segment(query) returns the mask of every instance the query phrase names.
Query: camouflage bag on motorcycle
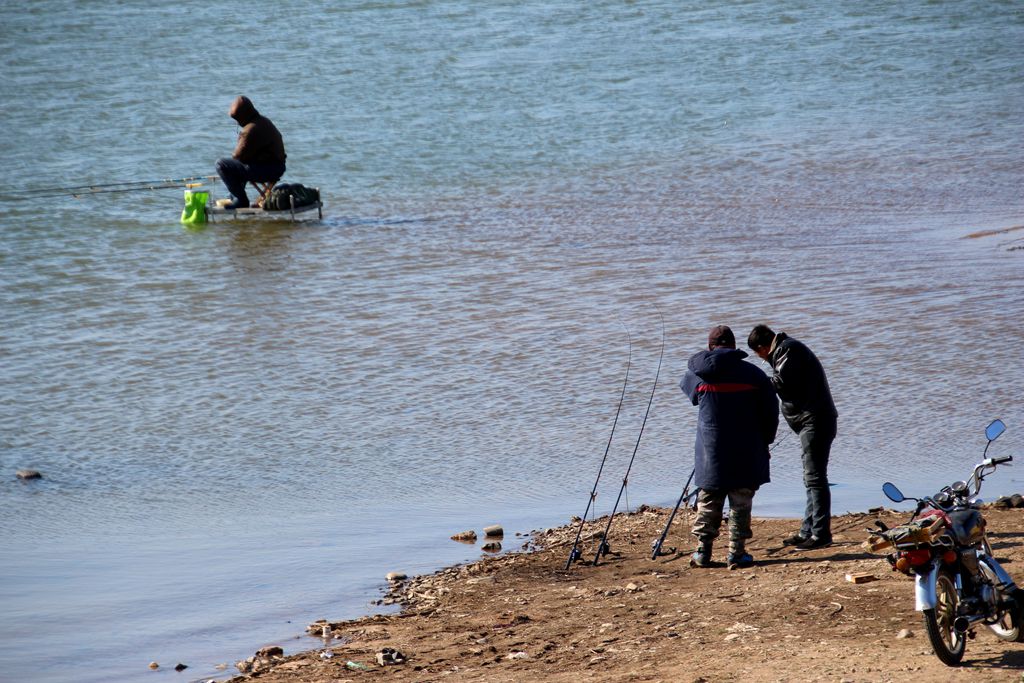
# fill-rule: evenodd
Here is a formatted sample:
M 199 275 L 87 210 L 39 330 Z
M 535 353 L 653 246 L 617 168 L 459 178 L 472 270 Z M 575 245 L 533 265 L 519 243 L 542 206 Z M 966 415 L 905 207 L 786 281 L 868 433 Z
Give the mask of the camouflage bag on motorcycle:
M 902 546 L 912 544 L 929 544 L 938 536 L 945 531 L 947 525 L 944 519 L 938 516 L 932 516 L 909 522 L 872 536 L 868 542 L 869 550 L 876 551 L 892 546 Z
M 927 518 L 911 522 L 892 529 L 889 534 L 892 541 L 897 545 L 901 545 L 913 543 L 926 544 L 931 542 L 944 531 L 947 525 L 941 517 L 927 517 Z

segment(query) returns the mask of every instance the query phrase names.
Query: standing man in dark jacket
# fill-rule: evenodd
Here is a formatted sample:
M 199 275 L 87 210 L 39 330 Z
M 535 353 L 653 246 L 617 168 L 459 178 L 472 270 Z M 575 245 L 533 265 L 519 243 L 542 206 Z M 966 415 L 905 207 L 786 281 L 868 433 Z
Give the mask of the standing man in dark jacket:
M 219 159 L 215 168 L 232 196 L 232 202 L 223 208 L 229 209 L 246 208 L 250 204 L 245 189 L 246 183 L 252 181 L 269 182 L 278 180 L 284 175 L 286 155 L 281 134 L 272 122 L 258 112 L 252 102 L 246 96 L 238 96 L 230 106 L 229 115 L 242 127 L 232 157 Z
M 784 544 L 803 549 L 826 547 L 832 543 L 830 520 L 831 514 L 831 500 L 827 474 L 831 445 L 837 433 L 837 413 L 824 370 L 818 359 L 807 346 L 781 332 L 776 334 L 767 325 L 757 325 L 748 336 L 748 346 L 761 358 L 769 362 L 773 370 L 772 383 L 781 401 L 783 415 L 793 431 L 799 435 L 801 441 L 804 479 L 807 494 L 805 514 L 800 530 L 791 537 L 784 540 Z
M 681 389 L 699 409 L 695 449 L 695 482 L 699 489 L 697 518 L 692 531 L 700 543 L 691 558 L 691 566 L 710 567 L 713 544 L 719 533 L 725 499 L 730 499 L 730 550 L 727 561 L 730 568 L 753 566 L 753 558 L 745 550 L 746 540 L 752 537 L 751 524 L 752 499 L 759 486 L 769 481 L 769 444 L 774 441 L 778 425 L 778 401 L 768 377 L 756 366 L 743 360 L 748 354 L 735 348 L 735 339 L 730 327 L 719 325 L 710 330 L 707 350 L 690 357 L 687 372 L 681 382 Z

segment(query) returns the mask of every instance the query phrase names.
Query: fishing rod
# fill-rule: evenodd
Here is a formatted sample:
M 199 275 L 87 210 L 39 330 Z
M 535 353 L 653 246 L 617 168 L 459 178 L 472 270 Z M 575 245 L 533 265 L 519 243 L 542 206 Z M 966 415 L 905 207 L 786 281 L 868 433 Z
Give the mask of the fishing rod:
M 688 490 L 695 473 L 695 468 L 693 468 L 685 484 L 682 492 L 669 517 L 663 532 L 657 540 L 652 546 L 652 554 L 651 559 L 655 560 L 658 556 L 662 554 L 661 549 L 676 514 L 683 502 L 690 497 Z M 668 554 L 675 551 L 675 548 L 665 553 Z M 694 490 L 694 495 L 698 492 Z
M 59 187 L 17 190 L 13 190 L 2 196 L 6 200 L 27 200 L 68 195 L 75 196 L 90 194 L 114 193 L 178 188 L 182 186 L 193 187 L 202 185 L 202 181 L 217 179 L 218 175 L 194 176 L 181 178 L 82 185 Z
M 666 334 L 664 317 L 658 309 L 662 325 L 662 343 L 658 366 L 649 401 L 641 427 L 616 500 L 612 510 L 605 530 L 599 541 L 599 545 L 593 563 L 596 567 L 602 554 L 607 554 L 610 549 L 607 542 L 609 531 L 613 521 L 616 510 L 628 483 L 628 476 L 635 458 L 649 414 L 657 386 L 664 354 Z
M 609 452 L 617 422 L 622 406 L 628 380 L 631 363 L 631 336 L 628 327 L 624 326 L 626 330 L 629 347 L 626 372 L 620 397 L 606 448 L 588 502 L 587 507 L 582 517 L 573 545 L 566 563 L 565 569 L 568 570 L 571 564 L 581 556 L 581 552 L 578 546 L 587 515 L 596 499 L 596 490 Z
M 652 554 L 651 559 L 654 560 L 660 555 L 675 553 L 675 548 L 664 552 L 660 551 L 667 536 L 670 527 L 678 510 L 685 500 L 688 504 L 688 499 L 692 497 L 696 498 L 699 493 L 700 489 L 696 488 L 692 493 L 688 493 L 688 489 L 695 473 L 695 467 L 691 472 L 680 497 L 672 511 L 667 522 L 664 530 L 658 540 L 652 543 Z M 769 455 L 780 444 L 786 440 L 790 432 L 787 432 L 773 444 L 769 448 Z
M 3 198 L 8 200 L 21 201 L 55 197 L 69 196 L 77 198 L 87 195 L 103 194 L 110 193 L 119 193 L 154 190 L 189 188 L 199 187 L 203 183 L 190 183 L 186 184 L 168 183 L 170 184 L 144 186 L 123 188 L 99 189 L 71 192 L 63 192 L 48 194 L 39 194 L 20 196 L 4 196 Z

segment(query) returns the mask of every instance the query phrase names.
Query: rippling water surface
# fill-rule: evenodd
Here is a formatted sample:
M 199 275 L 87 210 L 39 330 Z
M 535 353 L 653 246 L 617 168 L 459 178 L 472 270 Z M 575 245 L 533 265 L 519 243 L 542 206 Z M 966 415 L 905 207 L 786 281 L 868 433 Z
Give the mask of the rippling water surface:
M 832 469 L 836 512 L 881 504 L 880 483 L 888 478 L 919 494 L 964 475 L 981 454 L 984 425 L 998 415 L 1010 428 L 994 448 L 1024 456 L 1021 343 L 1024 229 L 965 239 L 968 234 L 1023 225 L 1024 15 L 1018 2 L 801 3 L 785 2 L 349 2 L 333 8 L 303 3 L 97 3 L 45 0 L 7 9 L 0 31 L 0 146 L 9 190 L 207 174 L 234 143 L 228 103 L 245 92 L 285 133 L 290 180 L 321 187 L 328 208 L 323 221 L 300 224 L 218 224 L 192 231 L 178 225 L 179 191 L 0 201 L 0 364 L 0 679 L 48 681 L 135 680 L 150 661 L 187 663 L 193 680 L 272 642 L 293 650 L 318 644 L 298 636 L 310 620 L 365 613 L 388 571 L 422 572 L 475 557 L 476 550 L 446 540 L 455 531 L 501 522 L 509 534 L 557 524 L 582 511 L 604 450 L 629 357 L 630 379 L 598 502 L 600 515 L 610 510 L 647 407 L 664 333 L 664 366 L 629 483 L 629 503 L 671 504 L 690 470 L 695 414 L 676 384 L 712 324 L 729 323 L 741 338 L 760 321 L 808 342 L 826 365 L 841 416 Z M 798 443 L 789 437 L 774 451 L 772 480 L 754 502 L 759 514 L 798 515 L 802 506 Z M 1024 479 L 1011 468 L 989 479 L 987 495 L 1024 490 Z M 41 482 L 19 482 L 13 472 L 29 466 L 45 473 Z

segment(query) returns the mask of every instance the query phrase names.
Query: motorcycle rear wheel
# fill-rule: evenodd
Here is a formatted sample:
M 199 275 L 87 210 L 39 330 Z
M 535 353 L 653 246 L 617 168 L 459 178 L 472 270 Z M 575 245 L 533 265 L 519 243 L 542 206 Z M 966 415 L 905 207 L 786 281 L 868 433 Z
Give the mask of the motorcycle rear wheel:
M 925 626 L 932 648 L 939 659 L 948 666 L 958 666 L 963 658 L 966 646 L 966 634 L 958 633 L 953 625 L 956 617 L 959 600 L 953 577 L 947 570 L 941 569 L 938 573 L 936 581 L 936 608 L 923 610 Z
M 1024 591 L 1018 587 L 1014 591 L 1012 596 L 1015 600 L 1018 629 L 1017 642 L 1024 642 Z
M 985 623 L 999 639 L 1010 642 L 1019 642 L 1024 634 L 1021 627 L 1019 611 L 1013 607 L 998 614 L 999 618 L 995 623 Z M 995 573 L 989 566 L 985 558 L 979 558 L 979 569 L 993 587 L 999 583 Z

